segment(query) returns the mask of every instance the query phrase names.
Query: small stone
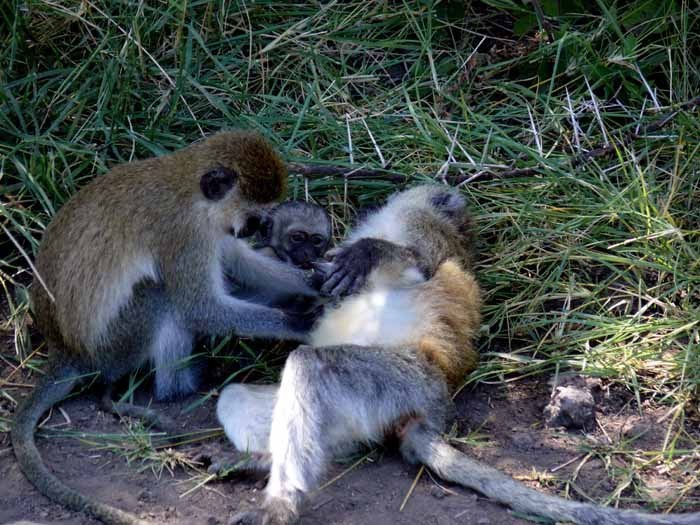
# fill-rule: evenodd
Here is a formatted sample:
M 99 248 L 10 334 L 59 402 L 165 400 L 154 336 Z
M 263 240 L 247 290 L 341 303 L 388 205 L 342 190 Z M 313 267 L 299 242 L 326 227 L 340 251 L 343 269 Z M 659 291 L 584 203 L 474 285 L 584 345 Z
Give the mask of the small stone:
M 580 381 L 576 384 L 572 383 L 556 387 L 548 405 L 544 409 L 546 425 L 554 427 L 562 426 L 569 429 L 592 429 L 595 424 L 595 400 L 590 386 Z
M 138 495 L 138 499 L 140 502 L 147 503 L 152 503 L 156 502 L 157 499 L 149 489 L 145 489 Z
M 533 436 L 527 432 L 521 432 L 513 433 L 511 440 L 513 446 L 519 449 L 529 449 L 534 447 L 535 441 Z

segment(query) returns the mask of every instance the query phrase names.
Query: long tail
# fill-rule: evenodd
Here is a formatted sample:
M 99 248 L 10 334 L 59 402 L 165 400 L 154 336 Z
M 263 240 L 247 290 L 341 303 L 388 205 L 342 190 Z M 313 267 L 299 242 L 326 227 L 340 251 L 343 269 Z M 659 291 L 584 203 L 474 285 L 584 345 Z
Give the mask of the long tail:
M 494 468 L 472 459 L 450 445 L 438 434 L 421 425 L 417 425 L 405 436 L 402 446 L 402 451 L 409 459 L 423 463 L 442 478 L 475 490 L 485 495 L 491 500 L 501 503 L 517 511 L 545 517 L 557 521 L 568 521 L 581 525 L 700 525 L 700 513 L 676 514 L 654 514 L 604 507 L 593 504 L 570 501 L 559 497 L 547 495 L 529 488 Z
M 54 405 L 67 397 L 77 382 L 75 370 L 66 367 L 57 369 L 40 380 L 29 397 L 16 412 L 11 432 L 11 437 L 15 455 L 22 471 L 29 481 L 46 497 L 72 510 L 86 513 L 110 525 L 145 525 L 146 523 L 132 515 L 110 506 L 92 501 L 75 490 L 67 486 L 51 473 L 43 462 L 34 440 L 34 430 L 42 414 Z

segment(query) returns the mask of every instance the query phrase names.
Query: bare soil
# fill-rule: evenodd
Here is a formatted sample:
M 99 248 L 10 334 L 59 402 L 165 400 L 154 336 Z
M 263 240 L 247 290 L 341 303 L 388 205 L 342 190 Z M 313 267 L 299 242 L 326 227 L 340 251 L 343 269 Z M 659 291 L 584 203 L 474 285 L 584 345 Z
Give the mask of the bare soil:
M 547 481 L 543 475 L 568 480 L 582 455 L 580 446 L 588 440 L 615 440 L 631 428 L 647 431 L 636 443 L 638 448 L 658 449 L 664 437 L 664 427 L 652 424 L 660 414 L 651 409 L 640 415 L 626 392 L 620 389 L 605 392 L 598 413 L 599 428 L 587 434 L 543 427 L 543 411 L 552 389 L 543 379 L 496 385 L 482 385 L 471 391 L 463 391 L 457 398 L 457 436 L 463 436 L 474 430 L 479 443 L 473 446 L 459 445 L 466 451 L 541 490 L 556 492 L 564 486 L 559 480 Z M 146 463 L 128 463 L 123 455 L 98 449 L 73 437 L 38 438 L 41 453 L 58 477 L 68 484 L 97 499 L 135 513 L 155 523 L 223 525 L 237 511 L 253 506 L 262 499 L 263 482 L 237 479 L 213 482 L 183 497 L 194 486 L 192 470 L 178 467 L 157 477 Z M 381 449 L 364 462 L 315 495 L 301 522 L 309 525 L 350 524 L 523 524 L 527 521 L 467 490 L 441 482 L 424 472 L 403 511 L 398 510 L 418 471 L 418 467 L 406 465 L 392 449 Z M 47 501 L 24 479 L 12 455 L 8 434 L 0 434 L 0 523 L 28 520 L 44 524 L 92 524 L 97 522 Z M 98 410 L 95 398 L 88 394 L 65 401 L 44 424 L 43 429 L 67 429 L 88 433 L 117 433 L 124 430 L 124 423 Z M 581 469 L 575 484 L 594 498 L 602 498 L 615 489 L 601 461 L 591 459 Z M 154 404 L 156 408 L 173 417 L 179 417 L 185 430 L 216 427 L 214 399 L 183 417 L 178 415 L 186 402 Z M 179 451 L 193 458 L 201 444 L 179 446 Z M 327 479 L 344 472 L 350 464 L 335 464 Z M 29 388 L 12 389 L 13 396 L 22 397 Z M 227 446 L 223 438 L 214 438 L 220 445 Z M 664 490 L 664 478 L 655 483 Z

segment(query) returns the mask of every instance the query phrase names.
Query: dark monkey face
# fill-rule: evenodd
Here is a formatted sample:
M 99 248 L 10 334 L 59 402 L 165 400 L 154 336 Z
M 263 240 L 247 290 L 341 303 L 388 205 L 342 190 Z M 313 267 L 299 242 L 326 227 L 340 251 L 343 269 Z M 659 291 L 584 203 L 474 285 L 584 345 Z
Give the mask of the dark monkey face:
M 325 253 L 329 243 L 329 237 L 316 232 L 305 229 L 298 228 L 298 225 L 292 225 L 297 227 L 286 231 L 281 244 L 282 248 L 282 254 L 276 248 L 275 250 L 279 257 L 284 258 L 296 266 L 305 269 L 310 269 L 313 262 L 322 258 Z
M 263 226 L 263 220 L 260 214 L 252 213 L 248 215 L 242 228 L 237 232 L 236 231 L 236 236 L 240 238 L 248 238 L 260 233 Z
M 304 269 L 312 269 L 312 263 L 323 258 L 331 240 L 331 221 L 325 210 L 319 206 L 311 203 L 296 201 L 289 201 L 276 206 L 265 216 L 261 220 L 256 239 L 259 247 L 271 247 L 279 258 L 288 263 Z

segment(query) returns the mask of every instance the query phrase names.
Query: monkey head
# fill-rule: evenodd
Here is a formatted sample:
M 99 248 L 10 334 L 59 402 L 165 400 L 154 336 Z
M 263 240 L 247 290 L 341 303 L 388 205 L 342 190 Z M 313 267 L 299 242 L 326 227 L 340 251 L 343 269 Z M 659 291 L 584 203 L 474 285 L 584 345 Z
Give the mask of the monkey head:
M 311 268 L 313 262 L 322 259 L 330 242 L 332 230 L 330 218 L 323 208 L 315 204 L 299 201 L 289 201 L 276 206 L 263 218 L 259 233 L 258 242 L 259 246 L 268 246 L 273 249 L 278 258 L 297 267 L 307 269 Z
M 239 237 L 246 237 L 254 234 L 260 226 L 261 214 L 285 196 L 287 175 L 285 164 L 269 143 L 259 135 L 252 132 L 232 131 L 218 133 L 176 154 L 183 163 L 182 167 L 197 177 L 198 187 L 198 205 L 206 209 L 206 215 L 215 229 Z
M 444 224 L 462 233 L 468 230 L 470 226 L 470 217 L 464 196 L 455 188 L 439 185 L 420 185 L 393 195 L 388 201 L 387 208 L 391 209 L 394 217 L 401 218 L 404 211 L 409 213 L 414 210 L 422 210 L 431 214 L 436 217 Z

